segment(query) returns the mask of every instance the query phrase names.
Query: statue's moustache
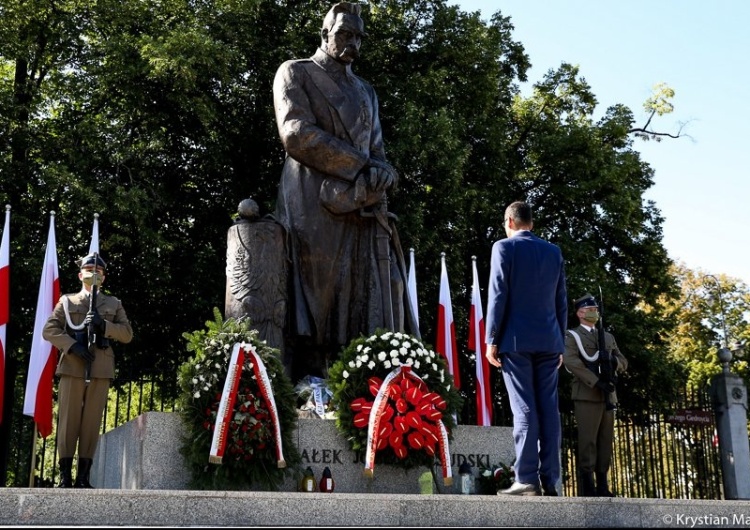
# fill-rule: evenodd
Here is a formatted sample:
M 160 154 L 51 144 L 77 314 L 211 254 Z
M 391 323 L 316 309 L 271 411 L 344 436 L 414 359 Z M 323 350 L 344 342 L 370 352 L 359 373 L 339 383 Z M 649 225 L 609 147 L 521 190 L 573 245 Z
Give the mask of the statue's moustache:
M 357 48 L 350 46 L 346 46 L 339 56 L 342 59 L 347 57 L 353 60 L 359 58 L 360 54 Z

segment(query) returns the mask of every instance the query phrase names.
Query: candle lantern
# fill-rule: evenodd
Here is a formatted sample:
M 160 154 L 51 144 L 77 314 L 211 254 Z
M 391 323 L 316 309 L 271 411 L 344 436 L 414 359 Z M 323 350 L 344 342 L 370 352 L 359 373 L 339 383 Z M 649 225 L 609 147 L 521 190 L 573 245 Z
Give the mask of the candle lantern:
M 316 483 L 313 471 L 312 471 L 311 467 L 307 467 L 302 478 L 300 482 L 300 492 L 312 492 L 316 491 Z
M 460 465 L 459 470 L 459 474 L 460 494 L 473 494 L 475 489 L 473 470 L 472 466 L 467 462 L 465 462 Z
M 331 471 L 329 467 L 325 467 L 319 484 L 319 488 L 320 492 L 324 492 L 331 493 L 334 491 L 334 481 L 332 477 Z

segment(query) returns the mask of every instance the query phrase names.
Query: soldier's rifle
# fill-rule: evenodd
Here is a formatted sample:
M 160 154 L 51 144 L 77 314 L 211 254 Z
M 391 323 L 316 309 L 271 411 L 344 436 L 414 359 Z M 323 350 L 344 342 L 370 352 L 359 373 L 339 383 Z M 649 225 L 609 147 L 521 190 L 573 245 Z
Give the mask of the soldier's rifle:
M 603 320 L 603 300 L 601 287 L 599 286 L 600 295 L 599 306 L 599 319 L 597 328 L 598 334 L 599 366 L 599 375 L 603 381 L 616 385 L 617 381 L 616 369 L 613 368 L 612 354 L 607 348 L 606 343 L 606 339 Z M 605 406 L 607 410 L 613 410 L 617 408 L 616 404 L 612 403 L 608 392 L 604 392 Z
M 96 311 L 96 307 L 98 294 L 98 253 L 94 253 L 94 266 L 91 289 L 90 296 L 90 303 L 87 318 L 89 318 L 87 333 L 87 343 L 89 351 L 94 357 L 96 353 L 97 333 L 97 327 L 91 318 Z M 87 361 L 85 367 L 85 384 L 88 385 L 91 379 L 91 361 Z

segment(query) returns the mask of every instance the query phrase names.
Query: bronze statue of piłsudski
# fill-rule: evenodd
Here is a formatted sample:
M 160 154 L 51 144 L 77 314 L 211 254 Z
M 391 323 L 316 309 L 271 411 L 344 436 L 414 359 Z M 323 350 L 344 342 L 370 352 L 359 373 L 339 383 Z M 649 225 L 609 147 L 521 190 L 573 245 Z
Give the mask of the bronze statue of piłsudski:
M 387 210 L 387 192 L 397 186 L 398 174 L 386 159 L 375 91 L 371 85 L 352 72 L 352 64 L 359 56 L 361 41 L 366 35 L 360 5 L 344 2 L 334 5 L 323 19 L 320 48 L 308 59 L 286 61 L 278 68 L 273 86 L 275 112 L 279 134 L 287 154 L 281 178 L 275 216 L 287 231 L 287 250 L 290 260 L 285 349 L 285 357 L 292 360 L 291 376 L 296 380 L 308 374 L 325 376 L 327 364 L 352 338 L 384 328 L 418 334 L 418 329 L 408 303 L 404 260 L 394 223 L 395 217 Z

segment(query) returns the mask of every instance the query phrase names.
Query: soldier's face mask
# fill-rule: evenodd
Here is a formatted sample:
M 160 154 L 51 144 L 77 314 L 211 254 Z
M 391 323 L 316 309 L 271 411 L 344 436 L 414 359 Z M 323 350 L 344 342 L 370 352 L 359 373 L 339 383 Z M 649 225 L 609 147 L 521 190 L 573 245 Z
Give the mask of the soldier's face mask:
M 81 281 L 88 286 L 93 286 L 94 282 L 94 269 L 82 269 L 80 272 Z M 96 286 L 99 287 L 101 286 L 103 281 L 104 275 L 101 269 L 99 269 L 96 274 Z
M 592 326 L 598 322 L 599 318 L 599 314 L 597 309 L 585 310 L 583 314 L 583 319 L 588 323 L 592 325 Z

